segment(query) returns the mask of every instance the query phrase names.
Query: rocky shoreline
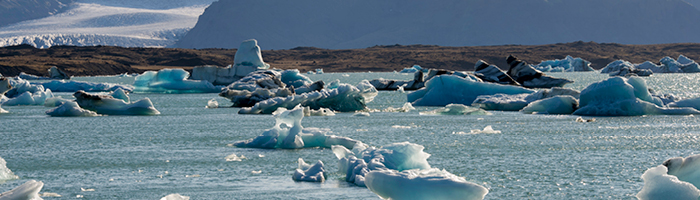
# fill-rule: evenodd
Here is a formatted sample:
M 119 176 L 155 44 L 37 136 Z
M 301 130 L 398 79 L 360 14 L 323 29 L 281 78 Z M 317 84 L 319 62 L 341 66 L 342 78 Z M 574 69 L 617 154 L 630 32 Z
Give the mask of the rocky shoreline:
M 588 42 L 574 42 L 543 45 L 506 45 L 496 46 L 450 47 L 423 45 L 401 45 L 379 46 L 362 49 L 333 50 L 310 47 L 299 47 L 287 50 L 263 50 L 262 54 L 266 61 L 272 68 L 285 69 L 298 69 L 303 72 L 321 69 L 325 72 L 364 72 L 368 71 L 381 72 L 397 71 L 415 65 L 431 68 L 466 71 L 473 71 L 476 62 L 482 60 L 506 69 L 508 65 L 505 59 L 508 55 L 513 55 L 526 62 L 536 64 L 545 60 L 561 59 L 569 55 L 582 58 L 592 62 L 591 67 L 601 69 L 611 62 L 621 59 L 636 63 L 640 63 L 649 60 L 658 60 L 666 56 L 676 57 L 682 54 L 692 59 L 700 59 L 700 44 L 696 43 L 641 45 L 629 45 Z M 148 70 L 157 70 L 165 68 L 181 68 L 190 71 L 196 66 L 206 65 L 225 66 L 232 64 L 236 49 L 188 49 L 166 48 L 129 48 L 109 46 L 92 46 L 88 47 L 60 46 L 44 49 L 38 49 L 28 45 L 20 45 L 0 48 L 0 74 L 7 76 L 15 76 L 22 72 L 43 76 L 47 76 L 49 67 L 56 66 L 70 75 L 79 76 L 112 75 L 127 73 L 141 73 Z

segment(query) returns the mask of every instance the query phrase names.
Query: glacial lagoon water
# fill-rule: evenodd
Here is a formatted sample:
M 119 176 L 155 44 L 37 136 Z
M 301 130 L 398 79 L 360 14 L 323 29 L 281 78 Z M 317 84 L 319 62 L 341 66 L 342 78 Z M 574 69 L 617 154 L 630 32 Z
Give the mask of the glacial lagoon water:
M 131 94 L 132 100 L 148 97 L 162 114 L 153 116 L 49 117 L 44 113 L 51 108 L 40 106 L 4 106 L 10 113 L 0 115 L 0 156 L 7 161 L 7 167 L 21 178 L 0 184 L 0 192 L 7 191 L 31 179 L 45 182 L 42 192 L 58 193 L 63 197 L 43 197 L 50 199 L 158 199 L 172 193 L 178 193 L 196 199 L 380 199 L 367 189 L 346 183 L 342 174 L 338 173 L 337 161 L 330 149 L 318 148 L 291 150 L 277 150 L 229 147 L 232 142 L 253 138 L 275 124 L 271 115 L 239 115 L 236 108 L 206 109 L 207 101 L 214 98 L 224 107 L 229 102 L 215 94 Z M 432 155 L 428 160 L 432 167 L 443 169 L 490 189 L 485 199 L 631 199 L 644 185 L 640 177 L 646 169 L 659 165 L 668 158 L 700 153 L 700 117 L 694 116 L 596 117 L 596 122 L 576 122 L 577 115 L 528 115 L 515 112 L 498 112 L 485 116 L 425 116 L 417 113 L 438 107 L 419 107 L 414 111 L 403 113 L 374 112 L 366 118 L 344 113 L 326 117 L 305 117 L 302 122 L 305 127 L 329 128 L 332 134 L 356 139 L 375 147 L 405 141 L 426 146 L 424 151 Z M 686 98 L 700 96 L 700 74 L 656 74 L 645 79 L 651 88 L 660 93 L 669 93 Z M 329 174 L 328 181 L 321 183 L 294 182 L 291 177 L 296 168 L 298 157 L 308 162 L 323 161 Z M 328 73 L 308 76 L 312 79 L 355 84 L 365 78 L 411 79 L 413 75 L 393 73 Z M 595 73 L 547 73 L 554 76 L 567 78 L 577 81 L 567 87 L 581 90 L 591 83 L 606 79 L 607 75 Z M 382 91 L 368 106 L 373 109 L 402 106 L 406 101 L 405 94 L 393 91 Z M 130 83 L 134 78 L 96 77 L 77 77 L 73 79 L 101 82 Z M 452 134 L 490 126 L 501 134 Z M 226 161 L 225 157 L 232 154 L 246 157 L 241 161 Z M 65 98 L 70 97 L 71 93 L 55 93 Z

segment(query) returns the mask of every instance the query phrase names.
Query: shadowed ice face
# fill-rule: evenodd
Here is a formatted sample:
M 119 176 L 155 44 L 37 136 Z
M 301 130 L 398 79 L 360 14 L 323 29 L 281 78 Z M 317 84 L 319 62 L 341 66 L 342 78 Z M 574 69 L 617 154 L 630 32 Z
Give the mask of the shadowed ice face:
M 9 79 L 8 79 L 4 77 L 0 77 L 0 95 L 3 95 L 12 88 L 12 87 L 9 82 Z

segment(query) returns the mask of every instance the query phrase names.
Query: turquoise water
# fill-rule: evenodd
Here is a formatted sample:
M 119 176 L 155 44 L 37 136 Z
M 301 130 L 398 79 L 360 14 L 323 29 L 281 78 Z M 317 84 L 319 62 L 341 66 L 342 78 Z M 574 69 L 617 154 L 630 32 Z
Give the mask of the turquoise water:
M 85 199 L 159 199 L 168 194 L 177 193 L 197 199 L 380 199 L 369 190 L 344 182 L 344 175 L 338 173 L 337 161 L 330 149 L 317 148 L 294 150 L 277 150 L 236 148 L 228 145 L 236 141 L 254 138 L 275 123 L 270 115 L 237 115 L 238 108 L 205 109 L 207 101 L 215 97 L 222 106 L 228 102 L 214 94 L 131 94 L 132 100 L 148 97 L 162 114 L 157 116 L 110 116 L 77 118 L 49 117 L 43 113 L 51 108 L 40 106 L 3 106 L 11 113 L 0 115 L 0 156 L 7 161 L 7 166 L 21 179 L 0 184 L 0 192 L 9 190 L 31 179 L 45 182 L 42 192 L 58 193 L 64 197 L 43 199 L 74 199 L 79 194 Z M 415 111 L 404 113 L 373 113 L 368 117 L 356 117 L 349 112 L 327 117 L 305 117 L 301 123 L 306 127 L 328 128 L 336 135 L 349 137 L 376 146 L 406 141 L 426 146 L 424 151 L 432 155 L 427 161 L 434 167 L 444 169 L 488 188 L 486 199 L 631 199 L 644 186 L 640 177 L 645 170 L 658 165 L 668 158 L 700 153 L 700 118 L 693 116 L 598 117 L 595 122 L 584 123 L 575 122 L 576 116 L 560 115 L 527 115 L 516 112 L 496 112 L 487 116 L 422 116 L 417 113 L 437 107 L 420 107 Z M 662 93 L 670 93 L 683 97 L 700 97 L 697 74 L 663 74 L 645 78 L 652 89 Z M 309 162 L 323 161 L 329 174 L 328 182 L 320 183 L 295 182 L 291 179 L 299 157 Z M 363 79 L 388 78 L 412 79 L 412 75 L 389 73 L 328 73 L 308 76 L 313 79 L 328 81 L 338 79 L 345 83 L 355 84 Z M 590 83 L 605 79 L 607 75 L 592 73 L 549 73 L 555 76 L 573 79 L 576 83 L 566 86 L 581 90 Z M 368 107 L 375 109 L 401 106 L 405 101 L 405 94 L 384 90 Z M 468 132 L 472 129 L 482 129 L 488 125 L 503 133 L 497 134 L 459 135 L 452 132 Z M 80 77 L 76 80 L 124 82 L 113 77 Z M 246 160 L 227 162 L 224 158 L 229 154 L 244 155 Z M 71 93 L 56 93 L 60 96 L 69 97 Z M 413 128 L 393 128 L 394 124 Z M 96 191 L 81 191 L 82 187 Z

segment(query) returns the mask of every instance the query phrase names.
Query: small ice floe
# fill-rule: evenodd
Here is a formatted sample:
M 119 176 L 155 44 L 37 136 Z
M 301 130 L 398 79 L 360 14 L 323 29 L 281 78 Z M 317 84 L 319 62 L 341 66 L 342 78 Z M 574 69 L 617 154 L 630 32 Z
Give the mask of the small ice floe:
M 61 197 L 63 196 L 57 193 L 45 192 L 46 193 L 42 193 L 41 192 L 40 197 Z
M 260 174 L 263 172 L 260 170 L 256 170 L 258 171 L 251 171 L 252 174 Z
M 195 175 L 185 175 L 186 178 L 197 178 L 202 176 L 198 174 L 193 174 Z
M 242 159 L 246 159 L 246 157 L 244 155 L 238 156 L 236 154 L 232 154 L 230 155 L 229 155 L 225 157 L 226 161 L 242 161 Z
M 414 124 L 412 124 L 407 126 L 399 125 L 393 125 L 392 128 L 399 129 L 406 129 L 417 128 L 418 126 Z
M 161 198 L 160 200 L 188 200 L 191 198 L 188 196 L 183 196 L 179 194 L 170 194 L 166 196 Z
M 266 156 L 262 154 L 260 154 L 259 153 L 258 157 L 262 158 Z
M 345 77 L 349 77 L 351 75 L 347 74 L 344 74 L 341 76 Z
M 81 191 L 84 192 L 90 192 L 95 191 L 95 189 L 89 188 L 85 189 L 87 188 L 81 188 Z
M 670 175 L 676 176 L 679 180 L 683 181 L 688 182 L 694 185 L 695 187 L 700 188 L 700 154 L 696 154 L 685 158 L 681 157 L 677 157 L 666 160 L 663 165 L 667 167 L 669 176 Z
M 43 182 L 34 180 L 29 180 L 23 184 L 9 191 L 0 194 L 0 200 L 40 200 L 41 198 L 38 193 L 44 186 Z
M 578 117 L 574 120 L 577 122 L 584 122 L 582 123 L 589 122 L 595 122 L 596 120 L 595 118 L 587 119 L 585 119 L 581 117 Z
M 415 110 L 415 106 L 414 108 L 411 103 L 407 102 L 402 106 L 403 107 L 397 108 L 390 107 L 383 110 L 381 111 L 384 112 L 408 112 L 410 111 Z
M 335 112 L 332 110 L 328 108 L 320 108 L 317 110 L 311 109 L 311 108 L 307 106 L 308 107 L 304 107 L 304 116 L 335 116 Z
M 321 182 L 325 181 L 325 174 L 324 176 L 325 171 L 323 162 L 319 160 L 315 164 L 311 165 L 307 163 L 300 157 L 298 160 L 298 169 L 296 169 L 292 179 L 296 181 L 317 182 Z
M 467 106 L 460 104 L 448 104 L 447 106 L 434 110 L 430 111 L 420 112 L 420 115 L 489 115 L 492 114 L 480 108 Z
M 8 169 L 6 165 L 6 161 L 1 157 L 0 158 L 0 184 L 5 182 L 6 181 L 18 179 L 19 177 L 14 174 L 13 173 L 10 169 Z
M 214 99 L 212 99 L 208 101 L 206 108 L 217 108 L 219 107 L 219 103 Z
M 370 113 L 366 112 L 355 112 L 357 113 L 353 114 L 353 116 L 360 117 L 369 117 L 370 115 Z
M 472 129 L 469 133 L 463 132 L 453 132 L 453 134 L 497 134 L 502 132 L 499 130 L 493 130 L 492 126 L 488 125 L 483 130 L 477 129 Z

